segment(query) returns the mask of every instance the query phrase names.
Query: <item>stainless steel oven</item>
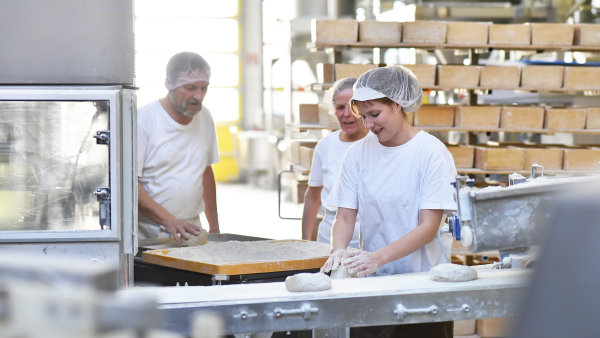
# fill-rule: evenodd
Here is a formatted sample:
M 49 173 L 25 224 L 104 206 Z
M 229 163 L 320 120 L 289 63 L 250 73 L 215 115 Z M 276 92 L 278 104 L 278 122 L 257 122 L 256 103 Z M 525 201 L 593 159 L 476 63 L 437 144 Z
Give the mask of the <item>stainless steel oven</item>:
M 92 262 L 110 262 L 120 269 L 119 283 L 125 285 L 131 281 L 132 257 L 136 251 L 137 187 L 135 183 L 135 91 L 120 85 L 106 86 L 55 86 L 0 86 L 0 254 L 23 252 L 47 256 L 82 257 Z

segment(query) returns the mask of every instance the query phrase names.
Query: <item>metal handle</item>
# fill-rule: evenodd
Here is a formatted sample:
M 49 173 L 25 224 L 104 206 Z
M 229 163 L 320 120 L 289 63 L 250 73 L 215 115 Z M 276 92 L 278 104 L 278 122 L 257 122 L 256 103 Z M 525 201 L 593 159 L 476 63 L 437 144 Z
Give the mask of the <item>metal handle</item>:
M 99 205 L 99 223 L 102 230 L 107 226 L 110 230 L 110 207 L 111 199 L 110 188 L 106 187 L 98 187 L 93 193 L 97 198 Z
M 314 308 L 308 303 L 304 303 L 300 308 L 294 309 L 285 310 L 280 308 L 279 307 L 274 309 L 273 313 L 275 317 L 275 318 L 279 318 L 283 316 L 296 315 L 302 315 L 305 320 L 308 320 L 312 314 L 314 314 L 318 313 L 319 309 L 318 308 Z
M 303 218 L 293 217 L 283 217 L 281 214 L 281 180 L 282 174 L 287 173 L 294 173 L 294 171 L 290 165 L 290 169 L 285 170 L 281 170 L 278 174 L 277 186 L 278 190 L 278 214 L 279 218 L 287 220 L 300 220 Z
M 98 144 L 101 144 L 108 145 L 110 141 L 110 132 L 108 131 L 98 131 L 97 130 L 96 135 L 92 136 L 96 139 L 96 143 Z
M 409 315 L 420 314 L 424 314 L 437 315 L 438 313 L 438 307 L 434 305 L 429 306 L 431 307 L 423 308 L 409 309 L 405 307 L 401 304 L 397 304 L 395 309 L 393 313 L 396 317 L 397 320 L 402 320 L 405 316 Z

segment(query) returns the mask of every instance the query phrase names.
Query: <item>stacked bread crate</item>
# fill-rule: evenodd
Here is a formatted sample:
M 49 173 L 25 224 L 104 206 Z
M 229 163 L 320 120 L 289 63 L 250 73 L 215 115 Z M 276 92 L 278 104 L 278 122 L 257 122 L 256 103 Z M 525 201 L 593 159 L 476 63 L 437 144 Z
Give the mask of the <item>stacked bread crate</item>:
M 512 24 L 498 24 L 487 22 L 465 22 L 421 21 L 398 23 L 343 20 L 345 27 L 343 39 L 327 39 L 328 35 L 318 30 L 326 22 L 329 28 L 336 26 L 337 20 L 314 20 L 313 47 L 338 49 L 383 47 L 390 48 L 457 49 L 498 48 L 506 50 L 567 50 L 600 51 L 600 25 L 591 24 L 579 25 L 552 23 Z M 533 133 L 540 134 L 567 133 L 600 134 L 600 107 L 583 107 L 520 106 L 514 105 L 486 106 L 474 104 L 465 106 L 437 105 L 424 105 L 410 121 L 420 129 L 435 131 Z M 405 66 L 413 71 L 424 89 L 441 90 L 463 89 L 468 90 L 486 90 L 549 91 L 562 93 L 595 92 L 600 90 L 600 67 L 527 64 L 519 66 L 511 65 L 450 65 L 417 64 Z M 473 174 L 528 172 L 534 162 L 542 165 L 547 169 L 546 173 L 582 173 L 594 172 L 599 169 L 600 151 L 597 147 L 587 147 L 548 145 L 501 145 L 457 144 L 448 146 L 455 158 L 457 168 L 461 172 Z M 334 59 L 332 64 L 319 66 L 332 69 L 330 79 L 320 79 L 331 82 L 342 76 L 357 76 L 367 70 L 382 65 L 368 64 L 360 65 L 338 64 Z

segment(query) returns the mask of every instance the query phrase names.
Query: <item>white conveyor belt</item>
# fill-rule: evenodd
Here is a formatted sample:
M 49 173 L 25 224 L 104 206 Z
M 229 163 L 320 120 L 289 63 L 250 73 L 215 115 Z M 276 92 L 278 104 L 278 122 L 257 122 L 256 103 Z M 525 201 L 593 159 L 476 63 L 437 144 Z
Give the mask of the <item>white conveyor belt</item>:
M 195 313 L 207 310 L 219 312 L 225 318 L 227 333 L 320 329 L 344 326 L 380 325 L 398 323 L 428 322 L 478 318 L 495 318 L 513 316 L 520 307 L 532 270 L 526 269 L 491 270 L 489 266 L 477 267 L 478 279 L 466 282 L 438 282 L 430 280 L 428 273 L 421 273 L 354 279 L 333 279 L 331 290 L 312 292 L 288 292 L 283 282 L 215 286 L 165 287 L 136 287 L 120 291 L 122 297 L 132 297 L 153 295 L 157 300 L 160 308 L 165 314 L 164 328 L 187 334 L 190 321 Z

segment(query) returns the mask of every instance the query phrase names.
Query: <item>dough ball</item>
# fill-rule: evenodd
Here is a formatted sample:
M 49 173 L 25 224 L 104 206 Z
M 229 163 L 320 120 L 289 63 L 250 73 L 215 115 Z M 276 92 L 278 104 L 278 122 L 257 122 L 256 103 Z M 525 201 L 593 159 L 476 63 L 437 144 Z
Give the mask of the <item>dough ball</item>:
M 336 269 L 331 271 L 330 277 L 333 279 L 348 278 L 354 278 L 359 277 L 355 274 L 350 272 L 342 265 L 344 264 L 340 264 Z
M 447 263 L 437 265 L 430 270 L 430 279 L 435 281 L 450 282 L 461 282 L 473 280 L 477 279 L 477 271 L 469 266 Z
M 327 290 L 331 289 L 331 281 L 330 277 L 323 273 L 319 272 L 315 273 L 301 273 L 290 276 L 287 277 L 285 281 L 286 289 L 291 292 L 297 292 L 320 291 Z
M 203 229 L 201 229 L 198 235 L 196 235 L 188 234 L 189 239 L 187 240 L 182 239 L 180 242 L 180 245 L 185 247 L 201 245 L 205 244 L 207 242 L 208 234 L 207 230 Z

